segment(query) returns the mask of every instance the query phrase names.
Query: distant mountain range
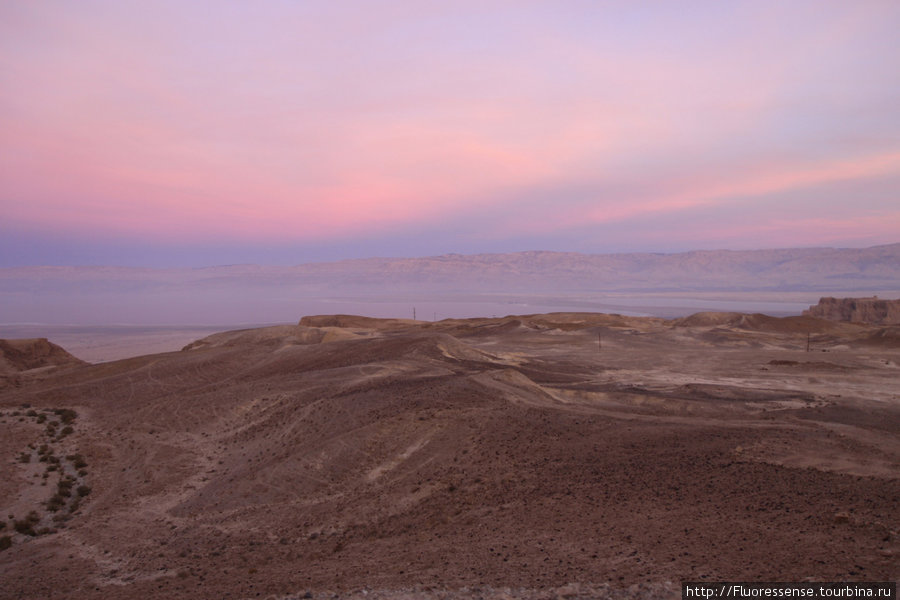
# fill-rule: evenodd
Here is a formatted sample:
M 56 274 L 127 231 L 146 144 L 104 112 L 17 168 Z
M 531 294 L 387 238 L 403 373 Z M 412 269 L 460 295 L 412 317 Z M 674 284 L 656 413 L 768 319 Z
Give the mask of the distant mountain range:
M 651 253 L 589 254 L 541 251 L 467 255 L 452 254 L 419 258 L 369 258 L 305 264 L 289 267 L 248 265 L 163 269 L 120 267 L 25 267 L 0 269 L 0 292 L 37 291 L 48 288 L 91 289 L 113 286 L 116 290 L 179 286 L 215 286 L 237 281 L 263 285 L 304 285 L 313 288 L 362 291 L 387 286 L 431 290 L 442 289 L 503 292 L 512 291 L 684 291 L 799 290 L 858 291 L 900 288 L 900 243 L 859 249 L 810 248 L 738 251 L 718 250 L 667 254 Z
M 369 258 L 305 264 L 289 267 L 249 265 L 162 269 L 119 267 L 25 267 L 0 269 L 0 322 L 46 322 L 48 316 L 74 311 L 71 322 L 136 322 L 134 315 L 164 307 L 197 307 L 177 318 L 153 322 L 260 322 L 291 321 L 311 312 L 350 312 L 354 308 L 312 305 L 313 300 L 389 298 L 404 302 L 411 298 L 426 298 L 449 302 L 463 297 L 490 296 L 490 302 L 505 302 L 504 298 L 538 295 L 590 299 L 602 294 L 772 293 L 803 292 L 815 303 L 818 293 L 843 296 L 867 295 L 900 289 L 900 243 L 860 249 L 811 248 L 740 251 L 696 251 L 671 254 L 635 253 L 598 255 L 545 251 L 468 255 L 452 254 L 419 258 Z M 391 316 L 385 309 L 370 316 Z M 553 307 L 545 303 L 539 312 Z
M 476 289 L 533 291 L 536 287 L 561 291 L 606 291 L 749 290 L 848 289 L 900 287 L 900 243 L 863 249 L 786 249 L 743 251 L 697 251 L 674 254 L 633 253 L 592 255 L 588 254 L 534 251 L 503 254 L 458 255 L 405 259 L 369 259 L 305 265 L 294 268 L 293 274 L 315 280 L 332 280 L 343 285 L 378 285 L 471 286 Z

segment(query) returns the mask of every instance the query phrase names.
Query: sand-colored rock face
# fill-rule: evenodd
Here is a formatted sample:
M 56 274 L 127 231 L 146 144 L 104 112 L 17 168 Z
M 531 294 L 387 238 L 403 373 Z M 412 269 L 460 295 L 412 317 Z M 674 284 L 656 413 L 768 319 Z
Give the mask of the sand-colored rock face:
M 156 599 L 211 598 L 638 598 L 678 597 L 678 582 L 694 580 L 897 580 L 900 551 L 900 352 L 893 329 L 804 318 L 777 319 L 763 315 L 706 314 L 676 322 L 582 312 L 425 322 L 335 316 L 309 317 L 304 324 L 220 333 L 173 352 L 69 369 L 39 370 L 15 387 L 0 388 L 0 516 L 11 547 L 0 551 L 0 598 Z
M 900 300 L 886 300 L 875 297 L 867 298 L 841 298 L 825 297 L 820 299 L 819 303 L 803 313 L 806 315 L 836 321 L 841 321 L 881 325 L 895 325 L 900 324 Z
M 16 339 L 10 340 L 0 339 L 0 374 L 15 373 L 44 367 L 61 366 L 73 366 L 85 363 L 44 338 L 35 338 L 33 339 Z

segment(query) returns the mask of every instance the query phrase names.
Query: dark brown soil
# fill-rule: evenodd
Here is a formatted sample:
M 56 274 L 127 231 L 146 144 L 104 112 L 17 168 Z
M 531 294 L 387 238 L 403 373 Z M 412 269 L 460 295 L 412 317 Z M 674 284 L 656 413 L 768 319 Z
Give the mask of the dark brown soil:
M 56 532 L 33 537 L 14 533 L 12 547 L 0 553 L 0 598 L 326 598 L 535 598 L 672 597 L 683 580 L 842 581 L 896 580 L 900 574 L 900 403 L 896 384 L 900 354 L 883 349 L 874 354 L 857 337 L 829 341 L 827 361 L 807 358 L 805 333 L 771 323 L 748 331 L 745 318 L 715 342 L 706 334 L 723 320 L 698 319 L 701 325 L 549 315 L 420 325 L 406 321 L 378 323 L 346 317 L 308 319 L 318 332 L 301 327 L 210 338 L 192 349 L 30 377 L 21 387 L 0 390 L 0 433 L 4 481 L 0 511 L 24 511 L 29 502 L 49 522 L 39 482 L 16 457 L 48 434 L 34 423 L 12 416 L 24 402 L 38 410 L 70 407 L 78 412 L 71 434 L 56 442 L 59 454 L 83 454 L 90 493 Z

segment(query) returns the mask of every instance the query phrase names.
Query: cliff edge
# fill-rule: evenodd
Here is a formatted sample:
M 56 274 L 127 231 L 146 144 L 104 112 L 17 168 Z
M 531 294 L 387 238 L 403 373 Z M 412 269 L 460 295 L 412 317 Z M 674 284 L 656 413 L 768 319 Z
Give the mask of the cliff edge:
M 841 321 L 879 325 L 891 325 L 900 324 L 900 300 L 883 300 L 876 296 L 865 298 L 842 298 L 824 297 L 820 299 L 818 304 L 805 311 L 803 315 L 836 321 Z

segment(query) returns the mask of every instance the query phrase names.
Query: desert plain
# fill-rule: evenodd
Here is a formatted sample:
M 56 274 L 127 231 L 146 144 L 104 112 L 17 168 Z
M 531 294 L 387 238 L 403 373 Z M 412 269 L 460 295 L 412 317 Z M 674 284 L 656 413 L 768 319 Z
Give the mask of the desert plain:
M 674 320 L 593 313 L 555 313 L 431 322 L 336 315 L 305 317 L 297 324 L 217 333 L 185 345 L 185 349 L 89 365 L 40 340 L 15 342 L 0 375 L 0 511 L 6 548 L 0 551 L 0 598 L 679 598 L 681 581 L 897 581 L 900 566 L 900 327 L 843 323 L 814 318 L 712 312 Z

